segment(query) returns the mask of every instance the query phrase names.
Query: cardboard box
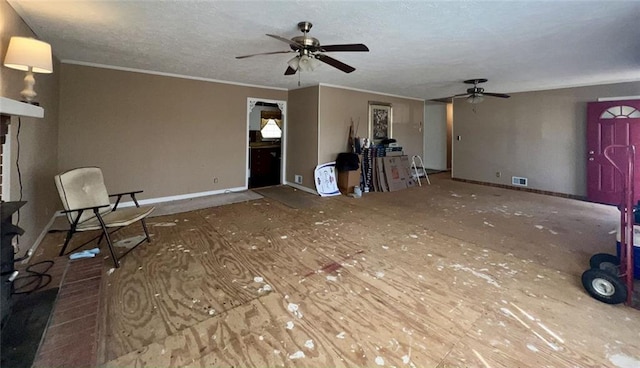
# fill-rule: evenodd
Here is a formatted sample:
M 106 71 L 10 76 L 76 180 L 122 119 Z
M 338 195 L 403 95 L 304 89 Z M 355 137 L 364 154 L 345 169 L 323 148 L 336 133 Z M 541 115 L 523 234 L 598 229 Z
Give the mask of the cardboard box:
M 405 168 L 404 176 L 406 183 L 407 187 L 414 187 L 416 184 L 415 180 L 413 177 L 411 170 L 411 163 L 410 165 L 408 156 L 401 156 L 400 158 L 401 166 Z
M 406 170 L 402 165 L 400 157 L 384 157 L 383 160 L 384 167 L 384 171 L 388 188 L 391 192 L 407 188 L 407 183 Z
M 353 188 L 360 185 L 361 174 L 361 170 L 359 168 L 358 170 L 348 171 L 344 171 L 338 172 L 338 187 L 341 192 L 346 195 L 352 193 L 353 193 Z

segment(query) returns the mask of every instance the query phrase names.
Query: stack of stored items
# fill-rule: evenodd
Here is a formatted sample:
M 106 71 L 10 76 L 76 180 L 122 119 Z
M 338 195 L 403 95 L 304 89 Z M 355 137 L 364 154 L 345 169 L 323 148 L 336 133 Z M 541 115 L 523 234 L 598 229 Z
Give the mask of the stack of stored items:
M 339 153 L 336 162 L 336 168 L 338 172 L 337 182 L 339 190 L 345 195 L 350 194 L 355 192 L 354 189 L 356 187 L 360 188 L 360 180 L 361 176 L 360 159 L 358 155 L 354 153 Z
M 403 154 L 403 148 L 401 147 L 385 147 L 385 156 L 402 156 Z
M 364 192 L 373 191 L 380 192 L 395 191 L 411 187 L 415 185 L 415 181 L 410 172 L 410 164 L 408 156 L 403 155 L 397 156 L 386 156 L 386 148 L 383 146 L 375 146 L 367 149 L 363 149 L 362 154 L 363 180 Z
M 383 146 L 385 152 L 384 156 L 402 156 L 403 154 L 403 150 L 402 146 L 399 145 L 395 139 L 389 138 L 382 141 L 381 141 L 380 145 Z

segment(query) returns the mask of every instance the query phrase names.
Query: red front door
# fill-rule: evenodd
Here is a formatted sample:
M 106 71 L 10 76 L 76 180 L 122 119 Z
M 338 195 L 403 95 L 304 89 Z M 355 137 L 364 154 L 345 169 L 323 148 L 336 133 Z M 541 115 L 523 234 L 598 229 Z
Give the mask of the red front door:
M 640 100 L 594 102 L 588 104 L 587 147 L 587 194 L 588 200 L 595 202 L 616 205 L 620 204 L 622 199 L 622 177 L 608 161 L 603 154 L 605 148 L 611 144 L 634 145 L 637 151 L 636 158 L 634 185 L 635 189 L 634 202 L 640 198 Z M 622 150 L 618 153 L 614 151 L 614 159 L 618 162 L 624 164 L 625 162 Z

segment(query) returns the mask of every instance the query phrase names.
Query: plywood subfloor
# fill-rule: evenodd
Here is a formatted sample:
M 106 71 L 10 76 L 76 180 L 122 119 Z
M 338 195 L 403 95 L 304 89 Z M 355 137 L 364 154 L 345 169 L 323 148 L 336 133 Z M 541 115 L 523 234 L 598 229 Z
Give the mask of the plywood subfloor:
M 614 229 L 618 211 L 609 207 L 572 200 L 451 181 L 446 174 L 429 176 L 433 184 L 392 193 L 368 193 L 358 200 L 350 197 L 310 198 L 314 205 L 296 208 L 269 198 L 150 219 L 153 243 L 139 247 L 122 261 L 122 267 L 106 277 L 105 295 L 106 311 L 103 362 L 108 366 L 325 366 L 500 367 L 626 367 L 640 364 L 640 311 L 628 307 L 606 305 L 589 298 L 579 281 L 592 253 L 615 250 Z M 39 252 L 41 258 L 62 242 L 62 234 L 49 234 Z M 122 232 L 121 237 L 136 236 L 140 230 L 135 226 Z

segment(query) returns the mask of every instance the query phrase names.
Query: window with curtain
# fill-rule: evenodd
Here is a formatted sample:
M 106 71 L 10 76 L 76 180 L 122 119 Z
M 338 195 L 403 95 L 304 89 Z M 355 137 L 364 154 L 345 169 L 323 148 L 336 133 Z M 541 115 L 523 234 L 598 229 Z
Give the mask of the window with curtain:
M 277 139 L 281 138 L 282 134 L 281 125 L 281 119 L 261 119 L 261 129 L 260 131 L 263 139 Z

